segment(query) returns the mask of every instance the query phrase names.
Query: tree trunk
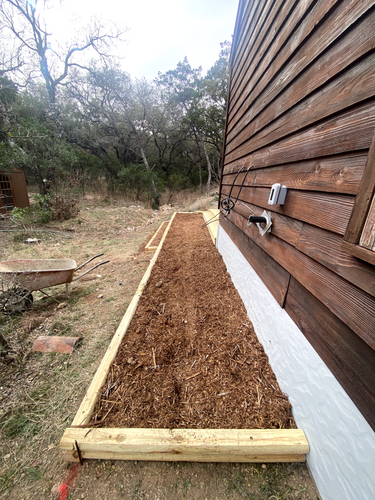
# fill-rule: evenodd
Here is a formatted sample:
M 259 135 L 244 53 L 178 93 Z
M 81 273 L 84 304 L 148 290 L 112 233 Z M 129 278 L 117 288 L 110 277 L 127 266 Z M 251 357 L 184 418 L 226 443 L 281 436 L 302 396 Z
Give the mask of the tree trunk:
M 151 179 L 154 202 L 154 203 L 158 209 L 160 205 L 159 193 L 158 195 L 155 184 L 153 179 Z M 141 154 L 146 170 L 149 171 L 151 170 L 149 166 L 147 158 L 142 147 L 140 147 L 140 150 Z
M 201 159 L 199 156 L 199 172 L 200 188 L 200 193 L 201 197 L 203 195 L 203 191 L 202 176 L 202 174 Z
M 207 184 L 207 188 L 206 192 L 207 194 L 207 198 L 210 194 L 210 188 L 212 173 L 212 168 L 211 164 L 207 150 L 205 143 L 203 140 L 202 136 L 201 139 L 206 159 L 207 165 L 208 175 Z

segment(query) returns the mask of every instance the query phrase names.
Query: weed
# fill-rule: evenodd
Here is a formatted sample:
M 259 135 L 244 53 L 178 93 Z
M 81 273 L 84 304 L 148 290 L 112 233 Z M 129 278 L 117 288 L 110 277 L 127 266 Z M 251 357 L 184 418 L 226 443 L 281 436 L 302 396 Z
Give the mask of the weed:
M 46 470 L 46 469 L 42 471 L 33 467 L 29 467 L 31 468 L 26 469 L 26 474 L 28 478 L 31 482 L 34 482 L 40 480 L 43 476 Z
M 54 322 L 51 327 L 51 331 L 54 335 L 63 336 L 72 330 L 72 326 L 70 325 L 65 324 L 58 321 L 56 322 Z
M 185 498 L 187 495 L 188 487 L 189 489 L 192 485 L 189 479 L 188 480 L 184 480 L 183 483 L 183 494 Z
M 4 434 L 8 439 L 13 439 L 21 435 L 27 434 L 31 436 L 37 435 L 41 430 L 41 426 L 34 422 L 28 419 L 22 412 L 19 408 L 12 417 L 1 426 Z

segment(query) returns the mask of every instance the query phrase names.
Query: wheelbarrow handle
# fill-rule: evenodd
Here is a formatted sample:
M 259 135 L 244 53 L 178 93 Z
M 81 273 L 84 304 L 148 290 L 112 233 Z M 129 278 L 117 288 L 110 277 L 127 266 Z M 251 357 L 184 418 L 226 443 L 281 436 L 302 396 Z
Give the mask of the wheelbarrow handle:
M 102 262 L 101 262 L 97 264 L 79 276 L 72 279 L 72 281 L 75 281 L 79 279 L 96 268 L 100 266 L 109 262 L 111 261 L 107 260 Z
M 79 266 L 75 268 L 74 272 L 75 272 L 83 267 L 90 262 L 98 257 L 103 255 L 103 253 L 102 253 L 100 254 L 99 254 L 93 257 L 85 262 Z

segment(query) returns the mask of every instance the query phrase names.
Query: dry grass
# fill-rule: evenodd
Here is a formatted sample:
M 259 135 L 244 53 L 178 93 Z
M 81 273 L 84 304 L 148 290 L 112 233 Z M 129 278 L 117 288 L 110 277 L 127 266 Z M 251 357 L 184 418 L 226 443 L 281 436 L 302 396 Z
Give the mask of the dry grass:
M 56 233 L 35 233 L 41 241 L 34 245 L 23 244 L 24 233 L 0 233 L 0 260 L 27 258 L 74 258 L 78 264 L 101 252 L 110 263 L 95 270 L 70 286 L 68 294 L 64 284 L 47 290 L 49 297 L 34 291 L 34 304 L 31 310 L 12 316 L 0 315 L 0 330 L 10 345 L 11 351 L 7 357 L 0 358 L 0 498 L 19 499 L 48 499 L 53 485 L 62 481 L 68 466 L 63 461 L 58 445 L 65 428 L 69 426 L 116 329 L 148 265 L 151 255 L 140 250 L 163 220 L 169 219 L 175 210 L 197 210 L 197 205 L 188 193 L 189 198 L 180 196 L 180 206 L 163 208 L 157 212 L 134 203 L 130 205 L 121 199 L 99 202 L 93 196 L 81 199 L 81 212 L 75 220 L 52 223 Z M 106 476 L 96 475 L 96 463 L 87 463 L 74 491 L 68 498 L 107 498 L 108 487 Z M 33 342 L 39 335 L 57 335 L 78 336 L 83 340 L 71 355 L 34 353 L 30 350 Z M 124 462 L 113 467 L 123 485 L 108 498 L 147 498 L 141 491 L 142 475 L 135 475 L 132 483 L 134 463 Z M 142 469 L 148 478 L 152 475 L 169 480 L 170 464 L 153 464 Z M 166 486 L 163 492 L 154 490 L 150 498 L 176 498 L 174 489 L 170 495 Z M 233 497 L 228 485 L 223 483 L 223 492 L 210 498 Z M 182 493 L 190 491 L 189 479 L 184 479 L 185 483 L 181 483 Z M 72 229 L 76 237 L 68 239 L 60 232 Z M 102 488 L 103 494 L 90 495 L 93 480 L 98 491 Z M 217 478 L 222 476 L 222 465 L 218 465 Z M 122 487 L 126 488 L 130 488 L 127 496 L 123 496 Z M 212 207 L 217 207 L 214 196 L 210 201 Z M 5 228 L 7 223 L 0 220 L 0 229 Z M 307 496 L 295 496 L 292 498 L 314 498 Z M 203 206 L 203 198 L 198 205 Z

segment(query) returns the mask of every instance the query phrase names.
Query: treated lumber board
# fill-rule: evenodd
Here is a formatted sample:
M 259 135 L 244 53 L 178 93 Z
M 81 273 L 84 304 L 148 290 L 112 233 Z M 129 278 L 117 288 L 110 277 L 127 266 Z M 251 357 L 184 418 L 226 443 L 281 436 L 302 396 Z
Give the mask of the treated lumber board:
M 253 168 L 248 174 L 244 186 L 270 187 L 276 182 L 285 185 L 290 189 L 331 192 L 356 195 L 361 181 L 368 155 L 367 153 L 352 154 L 334 157 L 326 157 L 287 164 L 282 166 L 270 167 L 259 169 Z M 237 166 L 235 169 L 231 168 L 225 169 L 222 180 L 222 184 L 231 186 L 239 169 Z M 236 184 L 241 186 L 245 173 L 242 173 L 238 176 Z
M 342 322 L 325 306 L 295 279 L 291 278 L 290 285 L 286 299 L 285 309 L 344 389 L 375 432 L 375 352 L 348 327 Z
M 348 253 L 354 256 L 359 259 L 363 260 L 373 265 L 375 265 L 375 252 L 371 250 L 369 250 L 356 244 L 350 243 L 343 240 L 341 247 L 343 251 Z
M 161 453 L 154 453 L 145 460 L 144 453 L 134 453 L 130 454 L 126 453 L 102 452 L 85 452 L 82 454 L 84 459 L 120 460 L 129 460 L 140 461 L 144 460 L 151 461 L 163 461 L 170 462 L 174 461 L 183 462 L 206 462 L 257 463 L 270 463 L 293 462 L 306 462 L 306 455 L 249 455 L 243 457 L 238 455 L 231 458 L 226 455 L 221 456 L 219 449 L 216 454 L 202 454 L 198 452 L 195 454 L 183 455 L 172 452 L 171 454 Z M 63 455 L 65 461 L 79 463 L 78 452 L 65 452 Z
M 357 42 L 353 44 L 360 54 L 356 54 L 351 49 L 353 36 L 351 36 L 348 45 L 339 43 L 340 51 L 336 50 L 332 56 L 333 61 L 327 56 L 331 53 L 324 53 L 323 60 L 318 60 L 313 67 L 301 76 L 254 119 L 249 120 L 249 116 L 256 116 L 257 102 L 244 121 L 238 123 L 237 135 L 232 135 L 233 140 L 228 136 L 226 149 L 228 153 L 247 141 L 247 148 L 253 151 L 293 133 L 312 124 L 344 110 L 374 96 L 375 92 L 375 54 L 371 53 L 351 66 L 345 72 L 341 71 L 344 66 L 344 60 L 348 65 L 354 61 L 354 56 L 361 57 Z M 366 49 L 375 47 L 375 37 L 373 27 L 375 23 L 375 11 L 369 18 L 365 19 L 367 31 L 362 30 L 361 23 L 356 31 L 358 38 L 364 38 L 367 43 Z M 318 88 L 325 75 L 328 80 L 333 74 L 334 60 L 339 60 L 341 64 L 334 68 L 340 73 L 326 84 L 311 94 L 313 89 Z M 341 53 L 353 56 L 344 58 Z M 261 106 L 265 104 L 262 99 Z
M 372 100 L 342 113 L 338 116 L 331 117 L 301 132 L 297 132 L 286 138 L 253 152 L 250 160 L 257 168 L 303 160 L 319 157 L 357 151 L 358 150 L 369 149 L 375 126 L 375 102 Z M 246 143 L 225 156 L 225 165 L 250 153 Z
M 354 196 L 331 193 L 332 194 L 309 191 L 288 190 L 286 201 L 283 206 L 277 205 L 270 206 L 268 203 L 270 189 L 264 188 L 251 188 L 242 189 L 240 195 L 240 201 L 253 204 L 293 218 L 328 230 L 343 235 L 346 230 L 354 202 Z M 222 197 L 229 195 L 230 187 L 222 185 Z M 232 198 L 236 198 L 239 188 L 235 186 L 232 190 Z
M 359 245 L 373 251 L 375 250 L 375 195 L 372 200 L 371 204 L 365 224 L 362 233 L 360 240 Z
M 292 461 L 304 461 L 305 454 L 309 452 L 309 446 L 303 431 L 299 429 L 260 430 L 256 429 L 249 430 L 239 429 L 188 429 L 182 430 L 131 428 L 127 429 L 111 428 L 107 429 L 73 428 L 68 428 L 65 432 L 59 446 L 70 454 L 71 459 L 77 459 L 74 444 L 76 440 L 83 458 L 100 458 L 167 461 L 232 462 L 273 461 L 279 460 L 279 456 L 292 457 Z
M 349 243 L 356 244 L 358 243 L 365 223 L 369 208 L 369 203 L 373 198 L 375 194 L 375 133 L 373 133 L 372 140 L 368 155 L 367 161 L 361 183 L 355 201 L 352 214 L 345 235 L 344 240 Z
M 207 223 L 206 226 L 209 232 L 214 245 L 216 245 L 216 241 L 218 228 L 218 223 L 219 225 L 218 219 L 214 219 L 212 218 L 216 216 L 210 212 L 212 211 L 206 211 L 202 214 L 205 222 Z
M 323 30 L 326 23 L 320 21 L 330 18 L 330 24 L 335 24 L 334 14 L 336 5 L 340 3 L 339 0 L 321 0 L 317 2 L 310 0 L 298 2 L 277 38 L 263 58 L 254 70 L 250 77 L 237 91 L 237 100 L 230 103 L 228 131 L 232 129 L 235 124 L 252 104 L 264 91 L 273 79 L 285 70 L 289 62 L 301 49 L 311 34 L 315 32 L 315 37 Z M 331 42 L 341 33 L 335 28 Z M 297 75 L 294 70 L 289 79 Z M 328 29 L 328 41 L 330 32 Z M 289 75 L 283 75 L 284 79 Z M 320 53 L 316 52 L 315 57 Z
M 348 0 L 343 2 L 318 2 L 300 25 L 290 41 L 283 48 L 268 70 L 258 81 L 254 89 L 250 85 L 255 75 L 250 79 L 245 90 L 246 99 L 238 111 L 237 121 L 255 100 L 261 96 L 261 100 L 266 105 L 273 99 L 317 58 L 346 31 L 350 29 L 373 5 L 373 0 Z M 298 41 L 301 36 L 304 43 L 300 45 Z M 229 112 L 230 120 L 233 116 Z M 322 18 L 323 22 L 319 23 Z M 311 33 L 310 37 L 306 36 Z
M 72 423 L 73 426 L 81 425 L 85 425 L 89 422 L 97 400 L 99 396 L 101 388 L 105 382 L 110 367 L 117 353 L 119 347 L 135 312 L 141 295 L 146 285 L 153 267 L 159 254 L 170 227 L 177 212 L 175 212 L 170 221 L 159 245 L 144 275 L 132 300 L 129 305 L 125 314 L 109 346 L 82 402 Z
M 236 226 L 229 218 L 221 217 L 220 224 L 249 263 L 267 287 L 280 306 L 283 307 L 289 283 L 290 275 L 287 271 L 240 230 Z
M 150 240 L 145 247 L 145 251 L 155 251 L 157 248 L 157 246 L 153 246 L 152 244 L 162 229 L 163 226 L 169 222 L 165 221 L 159 226 L 159 227 Z
M 356 332 L 371 348 L 375 350 L 375 298 L 350 283 L 330 270 L 271 233 L 261 237 L 256 226 L 246 227 L 246 219 L 232 210 L 228 217 L 243 233 L 287 271 L 350 328 Z

